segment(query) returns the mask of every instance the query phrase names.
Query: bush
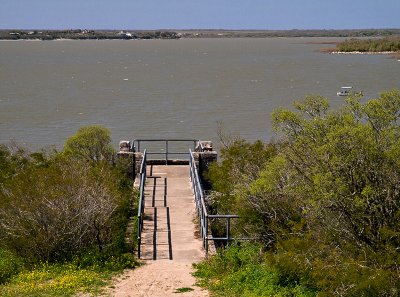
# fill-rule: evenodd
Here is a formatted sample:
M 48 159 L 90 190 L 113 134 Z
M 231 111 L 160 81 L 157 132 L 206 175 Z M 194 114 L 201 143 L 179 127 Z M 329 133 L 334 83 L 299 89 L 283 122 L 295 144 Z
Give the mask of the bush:
M 29 261 L 52 261 L 65 259 L 83 251 L 94 249 L 108 253 L 112 251 L 117 254 L 125 251 L 124 235 L 132 204 L 132 182 L 116 168 L 107 162 L 111 152 L 107 130 L 100 127 L 85 127 L 79 129 L 78 133 L 67 141 L 66 150 L 62 153 L 54 152 L 48 153 L 42 152 L 28 153 L 20 149 L 11 150 L 4 146 L 0 147 L 0 169 L 2 167 L 0 195 L 0 237 L 8 248 Z
M 130 206 L 125 202 L 128 197 L 124 197 L 117 191 L 118 180 L 111 169 L 104 165 L 93 167 L 85 163 L 60 159 L 47 168 L 32 169 L 20 174 L 12 183 L 4 203 L 0 208 L 0 228 L 2 229 L 5 243 L 23 257 L 44 260 L 53 260 L 63 258 L 87 248 L 95 246 L 100 250 L 108 248 L 115 240 L 116 224 L 121 223 L 113 221 L 120 211 Z
M 114 153 L 115 153 L 113 148 L 111 145 L 111 140 L 110 131 L 104 127 L 98 126 L 86 126 L 78 129 L 76 134 L 67 139 L 64 149 L 64 153 L 70 157 L 77 158 L 89 161 L 97 162 L 106 160 L 107 161 L 111 161 Z
M 257 244 L 247 244 L 242 246 L 234 245 L 229 246 L 226 250 L 220 250 L 214 257 L 199 264 L 195 264 L 196 271 L 194 275 L 200 278 L 200 285 L 210 290 L 217 296 L 305 296 L 314 296 L 316 295 L 313 289 L 294 283 L 282 283 L 282 278 L 279 270 L 267 264 L 264 259 L 264 254 L 262 251 L 262 246 Z
M 337 50 L 343 52 L 350 52 L 354 51 L 367 52 L 380 52 L 391 51 L 393 52 L 400 51 L 400 37 L 384 37 L 386 38 L 374 39 L 357 39 L 353 38 L 340 43 L 337 46 Z
M 273 124 L 280 138 L 275 145 L 275 152 L 262 162 L 249 155 L 249 151 L 241 152 L 234 143 L 221 163 L 210 168 L 209 178 L 217 180 L 214 190 L 221 192 L 213 195 L 213 204 L 219 209 L 228 209 L 240 214 L 241 218 L 235 224 L 236 235 L 245 234 L 257 240 L 265 248 L 265 264 L 276 273 L 279 286 L 293 288 L 297 285 L 317 291 L 319 296 L 398 296 L 400 285 L 400 255 L 398 250 L 400 245 L 400 205 L 399 201 L 400 185 L 400 91 L 392 90 L 362 104 L 361 97 L 348 97 L 344 108 L 330 112 L 327 100 L 319 96 L 309 96 L 300 102 L 294 102 L 295 110 L 280 109 L 273 112 Z M 232 272 L 232 277 L 241 271 L 225 265 L 230 258 L 214 259 L 222 268 Z M 237 280 L 244 289 L 250 280 L 246 275 Z M 245 172 L 244 168 L 251 168 L 251 173 Z
M 12 276 L 18 274 L 22 269 L 24 265 L 22 259 L 16 256 L 12 253 L 4 248 L 0 248 L 0 284 L 2 284 L 9 280 Z
M 60 153 L 56 151 L 43 151 L 31 153 L 17 147 L 0 145 L 0 282 L 0 296 L 73 296 L 78 291 L 94 292 L 113 274 L 125 268 L 133 268 L 138 264 L 133 254 L 125 252 L 132 250 L 125 246 L 125 233 L 130 213 L 134 208 L 133 201 L 137 193 L 132 193 L 132 181 L 128 179 L 122 166 L 112 167 L 110 139 L 107 130 L 100 127 L 82 129 L 66 146 L 66 151 Z M 106 137 L 98 139 L 99 134 Z

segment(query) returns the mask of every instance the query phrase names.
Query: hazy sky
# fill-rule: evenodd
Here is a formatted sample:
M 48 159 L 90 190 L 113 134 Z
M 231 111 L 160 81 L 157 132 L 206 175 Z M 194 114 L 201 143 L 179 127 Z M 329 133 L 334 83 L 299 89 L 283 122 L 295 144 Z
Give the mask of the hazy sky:
M 99 29 L 186 29 L 195 28 L 204 29 L 208 28 L 217 29 L 334 29 L 367 28 L 400 28 L 400 0 L 239 0 L 92 0 L 0 0 L 0 29 L 61 29 L 76 28 Z

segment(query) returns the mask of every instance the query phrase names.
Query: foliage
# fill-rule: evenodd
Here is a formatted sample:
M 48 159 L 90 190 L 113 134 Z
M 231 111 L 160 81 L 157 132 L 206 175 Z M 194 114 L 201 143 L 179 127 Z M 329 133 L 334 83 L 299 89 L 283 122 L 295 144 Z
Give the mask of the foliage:
M 317 96 L 310 96 L 294 104 L 295 110 L 279 109 L 272 114 L 274 126 L 280 138 L 275 145 L 275 154 L 271 154 L 261 166 L 247 165 L 255 161 L 248 154 L 226 149 L 227 155 L 222 163 L 211 168 L 209 176 L 219 193 L 213 195 L 214 203 L 219 209 L 228 209 L 241 215 L 236 228 L 237 235 L 245 234 L 262 243 L 265 250 L 265 263 L 277 270 L 286 279 L 289 286 L 295 283 L 316 289 L 321 296 L 397 296 L 400 289 L 400 255 L 398 250 L 400 245 L 400 157 L 400 127 L 400 91 L 394 90 L 381 94 L 379 98 L 362 103 L 361 97 L 349 97 L 342 109 L 330 111 L 327 99 Z M 254 170 L 251 175 L 240 169 L 245 166 Z M 238 168 L 234 167 L 237 162 L 241 164 Z
M 229 30 L 231 31 L 223 30 L 187 30 L 180 33 L 171 31 L 138 30 L 126 32 L 122 32 L 119 30 L 89 30 L 74 29 L 70 30 L 0 30 L 0 40 L 52 40 L 63 39 L 86 40 L 92 40 L 115 39 L 119 40 L 132 39 L 178 39 L 182 37 L 189 38 L 234 38 L 245 37 L 249 38 L 254 37 L 258 38 L 275 37 L 355 37 L 380 36 L 399 35 L 400 29 L 389 29 L 337 30 L 327 30 L 323 29 L 311 30 L 257 30 L 253 31 Z
M 0 284 L 4 283 L 6 281 L 11 277 L 14 275 L 19 273 L 23 268 L 24 263 L 23 263 L 22 259 L 18 257 L 11 252 L 3 248 L 0 248 Z
M 71 296 L 76 290 L 87 289 L 92 283 L 92 276 L 95 283 L 101 283 L 105 273 L 113 273 L 128 267 L 135 267 L 137 263 L 133 255 L 126 252 L 125 239 L 125 232 L 130 212 L 134 209 L 133 200 L 136 194 L 132 192 L 132 181 L 128 179 L 122 168 L 106 161 L 111 160 L 111 149 L 109 133 L 104 127 L 85 127 L 67 141 L 66 150 L 62 152 L 52 151 L 41 151 L 32 153 L 15 146 L 0 146 L 0 283 L 10 282 L 0 287 L 0 296 L 19 296 L 23 295 L 38 296 L 46 295 L 53 296 Z M 38 275 L 39 279 L 31 278 L 30 275 Z
M 400 209 L 398 193 L 400 189 L 399 136 L 400 94 L 397 90 L 380 95 L 379 99 L 371 100 L 364 104 L 360 104 L 360 98 L 348 98 L 346 107 L 340 111 L 328 113 L 318 111 L 306 101 L 301 107 L 309 108 L 311 112 L 300 109 L 298 114 L 288 111 L 278 111 L 273 115 L 277 129 L 284 134 L 284 138 L 281 151 L 288 163 L 287 172 L 294 176 L 288 184 L 288 191 L 296 191 L 308 220 L 314 222 L 338 241 L 342 241 L 377 251 L 385 246 L 395 248 L 400 244 L 398 216 Z
M 224 135 L 226 146 L 221 149 L 221 155 L 224 160 L 220 163 L 212 163 L 206 177 L 212 182 L 213 190 L 208 197 L 208 202 L 211 214 L 215 213 L 235 213 L 240 215 L 239 221 L 236 219 L 231 221 L 232 223 L 231 228 L 246 235 L 250 232 L 247 228 L 253 229 L 254 224 L 246 224 L 251 217 L 254 221 L 261 219 L 256 215 L 247 207 L 243 207 L 245 202 L 239 194 L 247 190 L 250 184 L 258 178 L 261 171 L 273 156 L 276 155 L 276 148 L 274 144 L 265 144 L 260 141 L 254 143 L 250 143 L 238 138 L 227 140 Z M 223 237 L 226 229 L 224 220 L 216 221 L 215 220 L 211 226 L 214 235 Z
M 111 161 L 114 153 L 115 153 L 113 148 L 111 145 L 111 140 L 110 131 L 104 127 L 98 126 L 86 126 L 78 129 L 76 134 L 68 138 L 64 147 L 64 154 L 70 157 L 77 158 L 85 160 L 94 162 L 107 161 Z
M 92 291 L 95 287 L 97 290 L 100 285 L 104 285 L 104 283 L 98 272 L 88 269 L 78 269 L 71 265 L 44 265 L 43 267 L 22 273 L 12 279 L 10 283 L 0 286 L 0 295 L 5 296 L 73 296 L 77 290 L 86 291 Z
M 194 275 L 200 279 L 199 285 L 209 289 L 217 296 L 295 296 L 316 296 L 315 292 L 313 288 L 309 288 L 295 283 L 289 284 L 284 279 L 279 270 L 272 266 L 269 266 L 265 261 L 261 246 L 256 244 L 249 244 L 244 246 L 232 245 L 225 250 L 221 250 L 213 257 L 199 264 L 195 264 L 196 271 Z
M 11 40 L 28 40 L 32 39 L 37 40 L 55 40 L 62 39 L 85 40 L 96 40 L 111 39 L 115 40 L 136 39 L 177 39 L 181 37 L 178 33 L 170 31 L 165 31 L 161 32 L 157 31 L 146 31 L 126 32 L 114 30 L 86 30 L 77 29 L 73 30 L 44 30 L 40 31 L 36 30 L 29 31 L 23 30 L 0 30 L 0 39 Z
M 30 168 L 19 174 L 9 185 L 8 193 L 3 198 L 3 202 L 0 208 L 0 225 L 2 238 L 9 248 L 14 250 L 23 257 L 45 260 L 61 259 L 84 249 L 95 246 L 100 250 L 106 248 L 115 241 L 114 237 L 117 226 L 113 226 L 113 219 L 124 206 L 124 197 L 117 191 L 118 180 L 111 169 L 103 164 L 93 167 L 84 162 L 72 162 L 67 159 L 61 158 L 46 168 Z
M 400 37 L 384 37 L 386 38 L 374 39 L 359 39 L 353 38 L 342 42 L 337 45 L 337 50 L 341 52 L 350 52 L 354 51 L 365 52 L 395 52 L 400 51 Z
M 101 292 L 103 287 L 110 281 L 112 276 L 126 268 L 132 268 L 138 265 L 132 254 L 123 254 L 118 257 L 112 257 L 94 260 L 94 258 L 90 261 L 90 265 L 82 265 L 82 259 L 78 258 L 66 263 L 54 263 L 52 264 L 46 263 L 39 265 L 33 269 L 24 271 L 17 275 L 11 278 L 9 282 L 0 286 L 0 295 L 9 297 L 18 296 L 75 296 L 77 292 L 96 293 Z

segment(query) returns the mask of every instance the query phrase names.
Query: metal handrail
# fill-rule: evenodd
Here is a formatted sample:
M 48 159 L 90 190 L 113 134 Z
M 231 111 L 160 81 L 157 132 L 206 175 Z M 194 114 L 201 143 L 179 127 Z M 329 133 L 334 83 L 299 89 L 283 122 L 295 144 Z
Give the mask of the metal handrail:
M 176 152 L 170 151 L 170 149 L 169 144 L 173 142 L 189 142 L 193 143 L 193 148 L 194 150 L 200 141 L 197 139 L 134 139 L 131 143 L 131 151 L 136 150 L 134 151 L 140 152 L 141 142 L 163 142 L 165 143 L 164 148 L 164 152 L 147 152 L 147 155 L 165 155 L 165 161 L 168 165 L 169 155 L 188 155 L 187 151 L 183 152 Z
M 205 200 L 205 195 L 194 156 L 191 148 L 189 151 L 189 169 L 190 177 L 195 198 L 195 202 L 200 224 L 200 234 L 202 239 L 206 254 L 208 254 L 209 246 L 209 241 L 216 241 L 216 240 L 229 242 L 234 239 L 230 233 L 230 220 L 240 216 L 233 214 L 218 214 L 212 215 L 208 214 L 207 206 Z M 138 258 L 140 258 L 141 250 L 141 244 L 143 225 L 145 202 L 145 197 L 146 167 L 148 151 L 144 149 L 140 170 L 140 193 L 138 207 L 138 229 L 137 231 L 138 235 L 137 239 L 138 243 Z M 226 219 L 226 237 L 213 237 L 209 232 L 209 219 Z M 166 140 L 149 140 L 152 141 L 168 141 Z M 168 158 L 168 153 L 165 157 Z M 181 141 L 187 141 L 186 139 Z
M 203 245 L 207 255 L 208 253 L 208 243 L 211 239 L 214 241 L 219 240 L 228 242 L 234 240 L 230 235 L 230 220 L 234 218 L 238 218 L 239 216 L 234 214 L 230 214 L 222 215 L 221 214 L 213 215 L 208 214 L 208 213 L 205 201 L 204 192 L 201 181 L 199 177 L 199 173 L 193 154 L 193 152 L 189 149 L 190 158 L 189 156 L 190 178 L 192 183 L 192 187 L 194 192 L 195 200 L 196 207 L 199 219 L 200 229 L 201 238 L 203 239 Z M 227 224 L 226 227 L 226 237 L 214 237 L 208 233 L 209 219 L 226 219 Z
M 147 151 L 146 153 L 146 149 L 143 154 L 143 156 L 140 168 L 140 190 L 138 208 L 138 220 L 137 218 L 138 224 L 137 236 L 138 246 L 138 258 L 140 258 L 141 249 L 141 238 L 143 227 L 144 212 L 145 204 L 145 197 L 144 193 L 145 193 L 146 171 Z

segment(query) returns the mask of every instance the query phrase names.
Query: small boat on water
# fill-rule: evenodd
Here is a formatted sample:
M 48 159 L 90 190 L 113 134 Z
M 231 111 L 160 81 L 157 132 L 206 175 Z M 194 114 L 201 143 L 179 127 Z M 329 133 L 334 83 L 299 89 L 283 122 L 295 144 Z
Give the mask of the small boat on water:
M 354 92 L 356 91 L 354 91 L 352 86 L 343 86 L 345 87 L 341 87 L 339 92 L 337 92 L 337 96 L 351 96 L 349 95 L 363 96 L 363 92 L 361 91 Z

